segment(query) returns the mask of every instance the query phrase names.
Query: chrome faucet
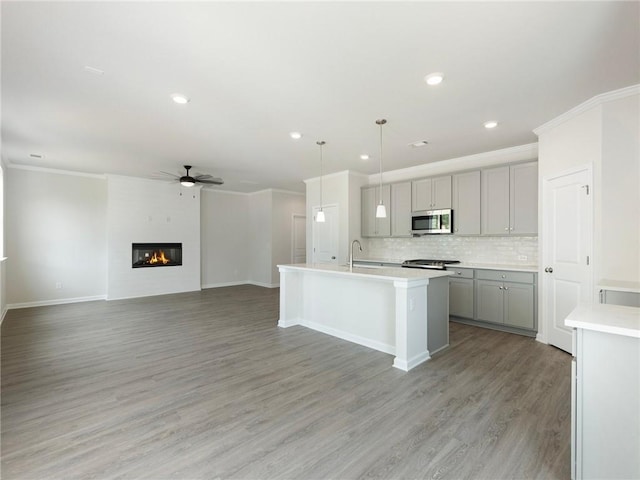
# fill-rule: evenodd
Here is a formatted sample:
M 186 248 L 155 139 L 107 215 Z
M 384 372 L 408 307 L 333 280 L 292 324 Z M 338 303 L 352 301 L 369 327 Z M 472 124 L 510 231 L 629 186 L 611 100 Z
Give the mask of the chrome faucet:
M 349 266 L 351 270 L 353 267 L 354 254 L 353 253 L 354 245 L 357 244 L 359 248 L 360 252 L 363 252 L 362 247 L 359 241 L 360 240 L 354 239 L 351 243 L 350 251 Z

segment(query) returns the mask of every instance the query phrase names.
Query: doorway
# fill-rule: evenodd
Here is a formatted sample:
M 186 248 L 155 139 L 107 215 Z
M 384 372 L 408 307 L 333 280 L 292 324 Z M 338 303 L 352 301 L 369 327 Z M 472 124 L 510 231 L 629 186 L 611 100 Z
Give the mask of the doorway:
M 564 321 L 568 314 L 581 302 L 592 303 L 592 297 L 592 197 L 591 192 L 592 176 L 591 167 L 588 166 L 543 180 L 543 224 L 543 239 L 541 284 L 543 320 L 547 337 L 545 341 L 572 354 L 572 329 L 565 326 Z

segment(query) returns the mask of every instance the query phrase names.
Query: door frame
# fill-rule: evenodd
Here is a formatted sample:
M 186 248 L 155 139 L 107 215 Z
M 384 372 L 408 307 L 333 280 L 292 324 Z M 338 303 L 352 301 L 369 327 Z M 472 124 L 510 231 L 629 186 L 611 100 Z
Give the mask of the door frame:
M 539 245 L 538 300 L 538 313 L 539 317 L 538 326 L 543 328 L 536 334 L 536 340 L 549 345 L 549 333 L 552 327 L 552 318 L 546 315 L 547 288 L 547 277 L 544 271 L 545 265 L 550 264 L 549 252 L 546 247 L 548 241 L 546 227 L 547 215 L 545 213 L 549 208 L 547 195 L 549 191 L 549 182 L 562 177 L 572 175 L 586 171 L 588 184 L 591 190 L 588 196 L 587 238 L 590 259 L 589 266 L 588 285 L 589 299 L 593 302 L 594 268 L 595 263 L 594 252 L 594 207 L 593 168 L 592 164 L 584 164 L 547 175 L 543 177 L 541 183 L 539 221 L 539 235 L 538 239 Z
M 307 218 L 306 214 L 301 214 L 293 213 L 291 217 L 291 264 L 295 263 L 295 222 L 296 218 L 301 218 L 305 220 L 305 257 L 306 255 L 307 244 L 306 235 L 306 218 Z

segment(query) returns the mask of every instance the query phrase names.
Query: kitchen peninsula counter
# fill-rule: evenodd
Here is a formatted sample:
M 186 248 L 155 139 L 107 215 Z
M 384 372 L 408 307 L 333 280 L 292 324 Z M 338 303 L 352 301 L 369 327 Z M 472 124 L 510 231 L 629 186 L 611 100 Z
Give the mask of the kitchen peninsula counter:
M 407 371 L 428 360 L 432 354 L 448 346 L 448 283 L 449 273 L 445 271 L 395 268 L 381 268 L 353 267 L 325 264 L 278 265 L 280 272 L 280 317 L 278 325 L 284 328 L 300 325 L 396 356 L 392 366 Z

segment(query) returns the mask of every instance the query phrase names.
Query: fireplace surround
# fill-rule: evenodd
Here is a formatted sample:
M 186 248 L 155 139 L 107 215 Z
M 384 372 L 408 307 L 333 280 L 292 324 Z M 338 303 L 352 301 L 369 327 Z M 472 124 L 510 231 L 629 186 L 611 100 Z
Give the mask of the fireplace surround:
M 180 266 L 182 265 L 182 243 L 132 243 L 132 268 L 142 268 Z

